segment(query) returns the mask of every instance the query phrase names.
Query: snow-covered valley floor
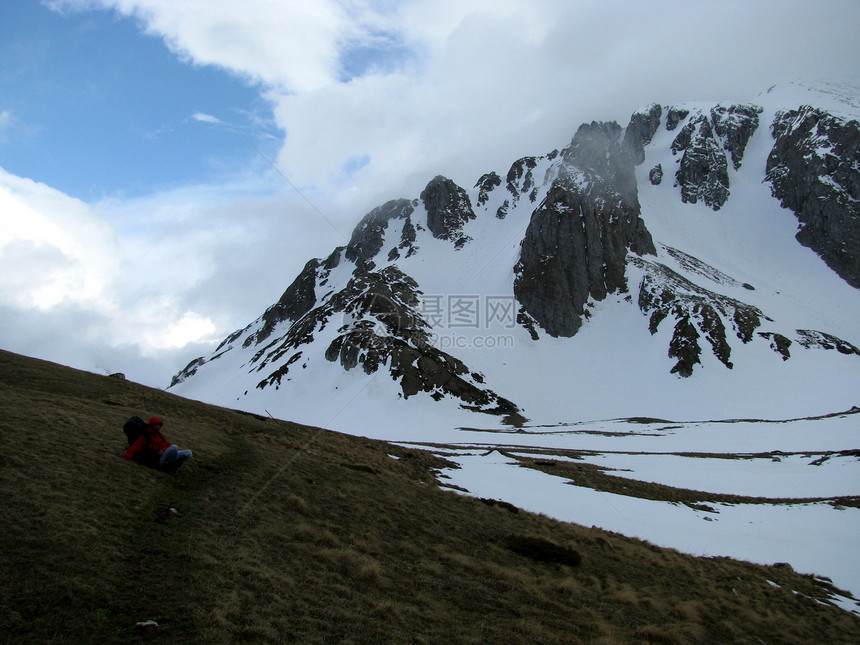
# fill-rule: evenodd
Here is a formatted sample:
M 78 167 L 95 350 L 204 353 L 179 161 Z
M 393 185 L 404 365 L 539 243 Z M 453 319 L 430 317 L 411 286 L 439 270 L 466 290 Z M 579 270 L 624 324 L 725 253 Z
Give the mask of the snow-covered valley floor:
M 602 528 L 699 556 L 728 556 L 763 564 L 788 563 L 797 571 L 831 579 L 836 586 L 860 598 L 860 559 L 856 554 L 860 532 L 860 408 L 839 415 L 793 420 L 747 420 L 683 422 L 651 419 L 620 419 L 510 430 L 460 429 L 458 441 L 447 443 L 411 443 L 434 451 L 459 466 L 441 473 L 449 488 L 469 495 L 500 500 L 565 521 Z M 834 596 L 833 601 L 848 610 L 860 613 L 860 602 L 849 597 Z

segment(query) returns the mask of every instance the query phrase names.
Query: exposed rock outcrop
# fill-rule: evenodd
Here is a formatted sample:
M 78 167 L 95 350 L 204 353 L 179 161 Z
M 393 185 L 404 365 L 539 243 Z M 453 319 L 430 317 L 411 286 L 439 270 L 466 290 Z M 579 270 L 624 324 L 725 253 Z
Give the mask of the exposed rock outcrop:
M 860 288 L 860 124 L 855 120 L 846 120 L 805 105 L 797 110 L 778 113 L 771 128 L 775 143 L 767 162 L 767 180 L 771 182 L 772 192 L 782 205 L 795 213 L 801 225 L 797 238 L 799 242 L 817 252 L 829 267 L 855 288 Z
M 420 196 L 427 212 L 427 226 L 435 238 L 452 241 L 457 249 L 461 248 L 471 239 L 462 232 L 463 224 L 476 218 L 467 192 L 449 179 L 437 175 L 426 187 Z
M 759 114 L 763 111 L 762 107 L 747 104 L 726 106 L 718 105 L 711 109 L 711 117 L 716 134 L 723 140 L 723 147 L 730 153 L 734 170 L 739 169 L 747 143 L 759 126 Z
M 689 110 L 685 109 L 672 107 L 668 110 L 666 128 L 669 131 L 673 131 L 681 121 L 685 119 L 689 114 Z
M 392 219 L 408 219 L 414 210 L 411 200 L 399 199 L 390 201 L 374 209 L 365 215 L 353 231 L 350 241 L 346 247 L 345 258 L 360 267 L 372 268 L 371 259 L 377 255 L 383 246 L 385 231 Z
M 537 164 L 537 159 L 532 156 L 523 158 L 513 163 L 506 177 L 506 186 L 511 195 L 514 205 L 519 199 L 521 194 L 525 194 L 532 190 L 535 186 L 533 171 Z
M 700 357 L 702 350 L 699 340 L 704 335 L 715 357 L 728 368 L 732 368 L 731 349 L 727 335 L 727 326 L 734 330 L 736 337 L 744 343 L 750 342 L 766 316 L 755 307 L 698 286 L 663 264 L 634 257 L 633 262 L 646 271 L 639 287 L 638 305 L 641 311 L 649 316 L 649 330 L 654 335 L 663 321 L 669 318 L 674 319 L 674 330 L 669 349 L 669 356 L 678 360 L 670 371 L 685 377 L 692 375 L 694 366 L 701 363 Z M 711 269 L 710 275 L 723 275 L 715 269 Z
M 727 200 L 729 195 L 729 182 L 726 156 L 721 145 L 715 136 L 712 125 L 706 114 L 699 114 L 691 119 L 681 130 L 672 144 L 672 153 L 683 152 L 676 175 L 676 185 L 681 187 L 681 198 L 684 203 L 696 203 L 701 200 L 714 210 L 719 210 Z
M 489 198 L 489 194 L 497 187 L 501 185 L 502 180 L 497 173 L 493 172 L 483 175 L 474 186 L 479 189 L 478 197 L 476 206 L 480 207 L 483 206 Z
M 572 336 L 581 327 L 585 304 L 590 297 L 600 301 L 610 292 L 626 290 L 625 268 L 628 250 L 638 254 L 656 253 L 651 238 L 641 219 L 632 161 L 619 140 L 621 129 L 616 123 L 594 123 L 580 127 L 563 156 L 565 163 L 544 199 L 532 215 L 522 243 L 520 258 L 515 268 L 514 295 L 527 314 L 552 336 Z
M 327 274 L 339 261 L 343 249 L 339 248 L 329 258 L 325 264 L 317 257 L 308 261 L 302 271 L 282 295 L 280 299 L 261 316 L 262 323 L 257 331 L 247 337 L 244 343 L 245 347 L 264 342 L 273 332 L 278 325 L 286 321 L 297 321 L 309 311 L 316 304 L 316 285 L 319 274 Z
M 623 142 L 623 147 L 630 155 L 635 165 L 641 164 L 645 158 L 644 146 L 650 143 L 659 126 L 663 108 L 658 104 L 653 104 L 646 109 L 633 114 L 625 131 Z
M 695 204 L 700 200 L 715 211 L 724 205 L 729 196 L 728 160 L 725 152 L 730 154 L 735 170 L 740 167 L 746 145 L 759 124 L 760 107 L 749 105 L 715 106 L 709 113 L 699 112 L 693 115 L 679 132 L 671 146 L 673 154 L 683 152 L 676 175 L 676 186 L 680 186 L 682 202 Z M 676 113 L 670 112 L 670 117 Z
M 758 335 L 770 341 L 770 347 L 776 352 L 781 355 L 784 361 L 790 359 L 790 348 L 792 341 L 784 335 L 772 332 L 759 332 Z
M 460 360 L 435 347 L 431 328 L 419 312 L 419 292 L 417 283 L 393 264 L 378 271 L 356 268 L 346 286 L 323 297 L 289 325 L 280 327 L 278 335 L 264 338 L 259 333 L 249 336 L 243 345 L 258 344 L 258 349 L 246 367 L 262 374 L 257 389 L 277 388 L 292 377 L 291 371 L 303 362 L 305 351 L 328 326 L 338 323 L 337 335 L 325 351 L 325 359 L 338 362 L 346 371 L 360 366 L 368 375 L 385 368 L 399 384 L 404 398 L 424 391 L 437 399 L 447 396 L 459 399 L 464 408 L 504 416 L 508 424 L 517 425 L 526 421 L 517 406 L 494 392 L 483 383 L 484 377 L 471 370 Z M 304 276 L 303 289 L 307 289 L 312 275 L 322 266 L 318 260 L 309 264 Z M 198 359 L 185 368 L 188 377 L 208 360 Z
M 437 400 L 447 395 L 460 399 L 462 407 L 477 411 L 505 416 L 507 424 L 520 425 L 525 421 L 515 403 L 501 397 L 484 385 L 482 376 L 469 370 L 464 362 L 434 347 L 431 327 L 418 312 L 419 298 L 418 284 L 394 266 L 389 266 L 379 272 L 356 274 L 344 290 L 331 299 L 322 315 L 342 314 L 344 321 L 337 336 L 330 344 L 325 353 L 326 360 L 338 361 L 346 371 L 360 366 L 369 375 L 387 366 L 393 378 L 399 382 L 403 396 L 407 398 L 420 392 L 427 392 Z
M 797 330 L 799 344 L 807 348 L 818 348 L 828 350 L 835 350 L 843 354 L 860 356 L 860 349 L 849 343 L 833 335 L 815 330 Z
M 496 218 L 500 219 L 504 219 L 506 217 L 510 207 L 510 202 L 506 199 L 502 204 L 497 210 L 496 214 Z
M 587 182 L 601 184 L 593 194 L 614 201 L 619 201 L 626 206 L 639 212 L 638 192 L 631 158 L 626 154 L 620 144 L 621 127 L 616 122 L 593 122 L 579 127 L 570 144 L 562 153 L 562 158 L 569 167 L 574 167 L 583 173 Z

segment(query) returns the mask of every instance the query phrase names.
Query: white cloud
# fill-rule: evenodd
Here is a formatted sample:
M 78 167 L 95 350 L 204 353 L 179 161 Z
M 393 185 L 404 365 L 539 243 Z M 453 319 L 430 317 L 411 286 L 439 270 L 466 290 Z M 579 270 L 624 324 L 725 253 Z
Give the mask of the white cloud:
M 42 184 L 13 176 L 0 169 L 0 266 L 0 298 L 8 304 L 46 309 L 65 303 L 75 303 L 101 309 L 104 292 L 110 289 L 113 277 L 117 275 L 116 240 L 110 227 L 93 216 L 87 205 Z
M 196 3 L 167 0 L 55 0 L 50 6 L 60 9 L 112 8 L 125 15 L 134 16 L 142 23 L 149 34 L 161 37 L 174 53 L 196 64 L 217 65 L 256 82 L 293 91 L 307 91 L 324 85 L 336 78 L 338 65 L 338 43 L 350 37 L 355 24 L 342 4 L 331 0 L 315 0 L 311 2 L 282 2 L 275 0 L 249 0 L 239 3 L 232 0 L 207 0 L 204 7 Z
M 308 250 L 327 253 L 334 241 L 321 236 L 318 248 L 308 242 L 315 216 L 298 212 L 302 204 L 275 194 L 268 198 L 248 197 L 243 193 L 259 191 L 261 184 L 190 188 L 133 200 L 109 200 L 90 206 L 42 184 L 0 170 L 0 337 L 3 348 L 87 368 L 128 372 L 131 378 L 139 368 L 161 386 L 192 357 L 188 353 L 209 346 L 274 302 L 304 264 Z M 274 276 L 260 275 L 268 267 Z M 152 361 L 160 356 L 161 368 Z
M 220 124 L 223 122 L 221 120 L 211 115 L 199 112 L 197 112 L 192 115 L 192 118 L 198 121 L 206 123 L 216 124 Z

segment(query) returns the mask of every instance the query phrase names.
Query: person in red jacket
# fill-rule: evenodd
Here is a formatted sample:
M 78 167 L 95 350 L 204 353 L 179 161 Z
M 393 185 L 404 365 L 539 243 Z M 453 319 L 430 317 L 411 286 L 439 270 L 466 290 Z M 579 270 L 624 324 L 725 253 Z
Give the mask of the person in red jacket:
M 161 432 L 163 421 L 159 418 L 154 416 L 150 419 L 145 431 L 130 445 L 122 459 L 128 460 L 133 459 L 139 462 L 164 470 L 174 470 L 179 467 L 192 456 L 192 452 L 188 450 L 179 450 L 177 444 L 171 444 Z

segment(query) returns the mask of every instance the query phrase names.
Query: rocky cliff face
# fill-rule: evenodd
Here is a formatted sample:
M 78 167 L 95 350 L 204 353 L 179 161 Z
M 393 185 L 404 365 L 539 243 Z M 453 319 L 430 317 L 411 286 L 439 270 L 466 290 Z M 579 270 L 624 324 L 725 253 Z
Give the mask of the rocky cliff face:
M 532 215 L 522 243 L 520 259 L 515 268 L 514 295 L 526 313 L 551 336 L 573 336 L 580 327 L 588 299 L 602 300 L 608 293 L 626 290 L 625 269 L 628 250 L 640 254 L 655 253 L 651 237 L 640 218 L 632 159 L 620 141 L 621 129 L 616 123 L 595 123 L 581 127 L 562 156 L 564 163 L 545 198 Z
M 262 316 L 262 324 L 256 332 L 245 341 L 246 346 L 265 341 L 273 332 L 278 325 L 287 321 L 297 321 L 305 315 L 316 303 L 316 297 L 315 288 L 317 280 L 317 275 L 320 270 L 329 270 L 339 262 L 340 250 L 332 254 L 326 263 L 318 259 L 313 259 L 307 262 L 302 272 L 287 289 L 275 305 L 269 308 Z
M 452 241 L 457 249 L 461 248 L 471 239 L 462 232 L 464 224 L 476 218 L 468 195 L 464 189 L 458 186 L 451 180 L 441 176 L 437 176 L 429 183 L 420 196 L 427 213 L 427 226 L 435 238 Z
M 767 180 L 771 182 L 773 194 L 785 208 L 791 209 L 802 224 L 797 236 L 798 241 L 818 253 L 826 263 L 853 287 L 860 288 L 860 125 L 857 121 L 840 118 L 808 106 L 779 113 L 771 128 L 775 143 L 767 161 Z
M 682 153 L 676 177 L 676 186 L 680 186 L 682 202 L 696 203 L 701 200 L 714 210 L 719 210 L 729 198 L 728 160 L 726 154 L 730 155 L 733 167 L 737 170 L 740 166 L 747 143 L 759 124 L 760 107 L 748 105 L 715 106 L 707 113 L 701 111 L 693 114 L 679 132 L 672 144 L 673 154 Z M 683 112 L 670 110 L 670 122 L 677 126 L 679 121 L 688 117 Z
M 624 134 L 623 145 L 635 165 L 641 164 L 645 158 L 645 146 L 649 144 L 660 125 L 660 121 L 663 111 L 662 106 L 654 104 L 643 110 L 633 114 Z
M 723 148 L 730 154 L 733 168 L 739 170 L 747 144 L 759 126 L 759 116 L 763 110 L 760 106 L 746 105 L 715 106 L 710 112 L 716 135 L 720 138 Z
M 404 220 L 402 236 L 403 247 L 412 251 L 410 245 L 414 240 L 414 228 L 410 217 L 414 210 L 413 204 L 410 200 L 400 199 L 390 201 L 383 205 L 374 209 L 363 218 L 356 227 L 347 246 L 345 255 L 348 260 L 363 268 L 373 268 L 372 260 L 382 249 L 385 232 L 392 220 Z
M 479 189 L 477 202 L 477 206 L 480 207 L 484 205 L 488 200 L 490 195 L 494 189 L 501 185 L 501 179 L 498 174 L 493 171 L 482 176 L 474 186 Z

